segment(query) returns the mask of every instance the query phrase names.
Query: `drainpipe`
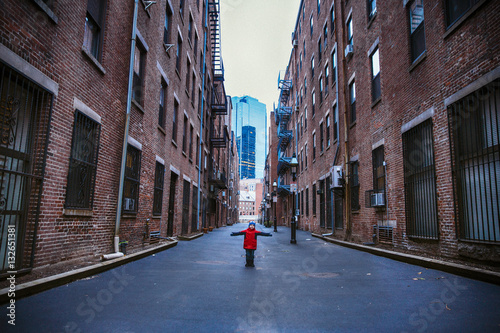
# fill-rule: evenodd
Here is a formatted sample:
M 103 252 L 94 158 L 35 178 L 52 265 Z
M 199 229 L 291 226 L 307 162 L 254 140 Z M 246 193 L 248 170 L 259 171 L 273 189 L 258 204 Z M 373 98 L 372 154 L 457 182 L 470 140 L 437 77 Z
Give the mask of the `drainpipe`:
M 197 229 L 200 230 L 200 214 L 201 192 L 201 169 L 203 164 L 202 157 L 203 140 L 202 139 L 203 135 L 204 117 L 204 105 L 205 85 L 206 63 L 206 53 L 208 21 L 208 0 L 205 0 L 205 17 L 204 36 L 203 58 L 202 79 L 202 85 L 201 110 L 201 117 L 199 145 L 199 154 L 198 159 L 200 164 L 198 170 L 198 185 L 197 212 L 198 210 L 197 219 Z
M 345 181 L 345 197 L 346 229 L 345 240 L 350 240 L 352 232 L 352 223 L 350 213 L 351 208 L 349 176 L 349 155 L 348 134 L 349 126 L 347 122 L 347 110 L 349 103 L 347 96 L 346 90 L 347 79 L 346 64 L 346 60 L 345 55 L 342 59 L 342 67 L 343 85 L 344 115 L 343 119 L 344 121 L 344 145 L 345 167 L 344 177 Z M 341 24 L 344 24 L 345 20 L 345 7 L 341 2 Z M 345 47 L 346 45 L 346 40 L 345 33 L 342 33 L 342 46 Z
M 102 259 L 110 259 L 123 256 L 123 253 L 119 252 L 119 233 L 121 216 L 125 170 L 128 138 L 129 134 L 130 116 L 132 94 L 133 82 L 133 69 L 135 52 L 137 19 L 138 13 L 138 0 L 135 0 L 134 7 L 134 13 L 132 30 L 131 41 L 130 55 L 129 72 L 128 89 L 126 113 L 126 119 L 123 143 L 122 152 L 122 156 L 118 197 L 115 226 L 114 247 L 115 253 L 108 255 L 103 255 Z

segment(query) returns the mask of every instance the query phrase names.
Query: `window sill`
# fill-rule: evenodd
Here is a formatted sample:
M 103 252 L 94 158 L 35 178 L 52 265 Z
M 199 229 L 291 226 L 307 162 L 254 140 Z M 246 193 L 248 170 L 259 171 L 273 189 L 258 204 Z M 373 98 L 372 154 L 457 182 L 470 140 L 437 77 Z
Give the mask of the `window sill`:
M 92 210 L 80 209 L 63 209 L 63 215 L 65 216 L 69 216 L 88 217 L 93 217 L 93 212 Z
M 177 148 L 178 147 L 176 142 L 174 142 L 176 141 L 172 139 L 171 144 L 172 142 L 172 146 L 173 145 Z
M 33 0 L 33 1 L 41 10 L 45 12 L 50 19 L 56 24 L 58 24 L 58 18 L 48 6 L 41 0 Z
M 375 14 L 370 18 L 369 19 L 367 26 L 367 30 L 370 29 L 371 26 L 373 22 L 377 16 L 377 12 L 375 12 Z
M 154 215 L 153 214 L 152 219 L 160 219 L 163 217 L 160 215 Z
M 371 108 L 373 109 L 381 100 L 381 96 L 379 97 L 371 104 Z
M 412 72 L 419 64 L 425 60 L 427 52 L 425 50 L 411 65 L 408 70 L 410 72 Z
M 141 105 L 134 99 L 130 100 L 132 101 L 132 105 L 133 104 L 138 108 L 140 112 L 144 114 L 145 112 L 145 111 Z
M 182 155 L 187 158 L 187 155 L 183 150 Z
M 157 127 L 160 132 L 165 136 L 166 136 L 166 132 L 164 128 L 159 125 Z
M 135 212 L 123 212 L 121 215 L 122 218 L 134 219 L 137 218 L 137 213 Z
M 86 48 L 82 46 L 81 52 L 95 65 L 100 72 L 104 75 L 106 74 L 106 70 L 104 68 L 99 62 Z
M 447 38 L 457 30 L 459 26 L 478 10 L 482 5 L 488 1 L 489 0 L 482 0 L 475 5 L 466 12 L 463 16 L 450 26 L 444 34 L 443 39 Z
M 356 125 L 356 121 L 352 122 L 350 125 L 350 129 L 351 129 Z

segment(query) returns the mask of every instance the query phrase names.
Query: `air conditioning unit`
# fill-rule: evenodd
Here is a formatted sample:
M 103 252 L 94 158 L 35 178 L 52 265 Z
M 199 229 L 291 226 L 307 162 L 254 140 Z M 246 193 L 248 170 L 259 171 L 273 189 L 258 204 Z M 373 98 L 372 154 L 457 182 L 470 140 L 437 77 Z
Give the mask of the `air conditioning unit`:
M 353 52 L 353 46 L 354 45 L 350 44 L 345 48 L 345 58 L 347 58 L 351 56 L 352 56 Z
M 128 211 L 132 211 L 135 210 L 135 200 L 131 198 L 125 198 L 124 201 L 124 210 Z
M 344 182 L 343 177 L 342 166 L 333 166 L 331 170 L 331 175 L 332 183 L 331 187 L 334 188 L 340 188 L 343 186 Z
M 370 203 L 372 207 L 376 207 L 385 206 L 385 197 L 383 192 L 379 192 L 381 193 L 372 193 L 370 196 Z

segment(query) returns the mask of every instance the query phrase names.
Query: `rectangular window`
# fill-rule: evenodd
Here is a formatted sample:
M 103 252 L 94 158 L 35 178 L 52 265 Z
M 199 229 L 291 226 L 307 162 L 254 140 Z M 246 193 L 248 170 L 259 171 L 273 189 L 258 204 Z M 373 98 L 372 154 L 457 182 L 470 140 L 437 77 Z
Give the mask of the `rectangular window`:
M 416 0 L 409 6 L 410 28 L 410 35 L 411 55 L 411 59 L 413 63 L 426 49 L 425 42 L 424 14 L 423 0 Z
M 153 205 L 153 216 L 161 216 L 162 212 L 162 201 L 163 197 L 164 179 L 165 169 L 164 165 L 157 161 L 156 163 L 155 174 L 154 190 Z
M 145 51 L 139 43 L 137 43 L 135 49 L 134 57 L 133 78 L 133 84 L 132 97 L 139 105 L 143 105 L 143 98 L 144 98 L 143 94 L 144 86 L 143 88 L 144 80 L 145 60 L 146 56 L 145 55 Z
M 371 62 L 371 66 L 372 72 L 371 70 L 372 78 L 372 102 L 376 101 L 380 98 L 381 94 L 380 73 L 379 52 L 378 46 L 370 56 Z
M 312 115 L 314 118 L 315 112 L 315 93 L 313 90 L 312 95 Z
M 322 48 L 325 50 L 327 49 L 328 41 L 328 26 L 329 25 L 325 24 L 323 30 L 324 47 Z
M 200 158 L 199 154 L 200 152 L 199 135 L 197 135 L 196 138 L 196 143 L 195 141 L 196 147 L 196 165 L 199 169 L 200 165 Z
M 326 146 L 329 147 L 330 147 L 331 143 L 330 138 L 330 117 L 328 114 L 326 117 Z
M 176 69 L 179 74 L 181 71 L 181 64 L 182 46 L 182 40 L 180 36 L 178 36 L 178 38 L 176 50 Z
M 350 103 L 350 108 L 351 124 L 355 123 L 356 121 L 356 96 L 355 87 L 355 83 L 354 81 L 349 85 Z
M 106 1 L 94 0 L 89 0 L 87 4 L 87 11 L 86 15 L 85 24 L 84 40 L 83 44 L 86 50 L 89 51 L 92 56 L 99 61 L 101 61 L 102 47 L 103 43 L 105 14 L 106 5 Z
M 321 0 L 317 0 L 317 9 L 318 15 L 320 13 L 321 7 Z
M 65 208 L 82 209 L 92 209 L 93 205 L 94 193 L 99 145 L 100 132 L 101 128 L 100 124 L 77 110 L 75 114 L 71 147 L 71 153 L 69 165 L 67 189 L 66 194 Z
M 351 170 L 350 178 L 351 202 L 351 209 L 352 211 L 356 211 L 360 209 L 359 198 L 359 191 L 360 187 L 359 180 L 359 162 L 355 161 L 357 162 L 353 162 L 350 164 Z
M 188 120 L 187 116 L 184 116 L 183 129 L 183 138 L 182 149 L 184 153 L 187 153 L 188 143 Z
M 325 78 L 324 89 L 325 95 L 328 94 L 329 78 L 329 68 L 327 64 L 325 67 Z
M 368 19 L 370 20 L 375 16 L 377 11 L 376 4 L 376 0 L 367 0 L 368 13 Z
M 323 77 L 321 76 L 319 81 L 320 97 L 320 105 L 323 101 L 323 92 L 324 88 L 323 81 Z
M 312 191 L 312 212 L 313 216 L 316 216 L 316 194 L 317 196 L 316 189 L 316 184 L 313 184 Z
M 176 99 L 174 102 L 174 107 L 172 121 L 173 122 L 172 127 L 172 141 L 176 142 L 177 140 L 178 121 L 178 115 L 179 105 Z
M 404 183 L 407 235 L 411 237 L 430 239 L 438 239 L 437 205 L 434 154 L 433 144 L 432 123 L 430 119 L 403 133 L 403 149 Z
M 184 10 L 184 0 L 180 0 L 179 5 L 179 11 L 181 18 L 183 18 Z
M 318 41 L 318 60 L 320 63 L 322 56 L 322 43 L 321 36 Z
M 446 20 L 447 28 L 451 27 L 457 21 L 474 6 L 482 0 L 445 0 Z
M 334 205 L 335 213 L 334 211 L 335 224 L 335 228 L 338 229 L 343 229 L 343 198 L 342 194 L 338 191 L 334 191 Z
M 186 80 L 185 89 L 187 94 L 189 94 L 190 81 L 191 73 L 190 74 L 191 67 L 191 63 L 189 59 L 190 58 L 187 58 L 186 73 Z
M 190 187 L 190 182 L 184 179 L 183 184 L 183 193 L 182 214 L 182 221 L 181 234 L 187 234 L 189 231 L 189 215 Z
M 306 216 L 309 216 L 309 188 L 306 188 L 305 193 L 305 212 Z
M 197 33 L 195 33 L 195 39 L 193 51 L 194 58 L 195 62 L 198 61 L 197 54 L 198 54 L 197 49 L 198 48 L 199 38 Z M 202 60 L 201 58 L 200 60 Z
M 330 12 L 330 18 L 331 30 L 332 35 L 335 29 L 335 15 L 334 4 L 333 4 L 331 9 Z
M 311 60 L 311 74 L 313 78 L 314 76 L 314 57 L 312 57 Z
M 195 73 L 192 73 L 191 90 L 191 97 L 193 106 L 195 105 L 196 95 L 196 77 Z
M 158 121 L 158 125 L 165 130 L 166 108 L 167 86 L 167 84 L 166 83 L 162 78 L 161 85 L 159 101 Z
M 304 127 L 306 131 L 307 129 L 307 106 L 304 110 Z
M 312 156 L 314 162 L 316 155 L 316 133 L 313 133 L 313 149 Z
M 384 157 L 384 146 L 381 146 L 372 151 L 372 156 L 373 178 L 373 187 L 374 191 L 379 192 L 385 190 L 385 178 Z
M 336 105 L 333 109 L 333 140 L 334 142 L 338 140 L 338 116 L 337 112 L 338 112 Z
M 308 164 L 307 153 L 307 145 L 306 143 L 304 148 L 305 160 L 305 167 L 306 169 Z
M 500 242 L 500 117 L 500 78 L 448 106 L 449 123 L 452 145 L 452 166 L 455 203 L 455 217 L 460 239 L 477 241 Z
M 312 37 L 313 33 L 313 17 L 311 14 L 310 21 L 310 34 Z
M 326 207 L 325 206 L 326 202 L 325 201 L 325 181 L 324 179 L 319 181 L 319 186 L 318 190 L 319 198 L 319 207 L 320 213 L 319 211 L 320 219 L 320 227 L 324 229 L 326 225 L 325 220 L 326 219 L 325 212 Z
M 353 28 L 352 17 L 349 17 L 348 21 L 347 22 L 347 31 L 348 43 L 349 45 L 353 45 Z
M 320 130 L 320 153 L 323 153 L 324 149 L 324 136 L 323 127 L 323 123 L 320 123 L 319 132 Z
M 332 54 L 332 85 L 336 83 L 336 79 L 337 63 L 336 50 L 334 50 L 334 52 Z
M 141 151 L 130 144 L 127 147 L 126 163 L 125 172 L 123 193 L 122 212 L 125 213 L 137 213 L 138 211 L 139 188 L 140 180 L 141 152 Z
M 165 17 L 164 26 L 163 43 L 166 44 L 171 44 L 171 35 L 170 37 L 171 31 L 172 17 L 172 13 L 168 4 L 167 3 Z
M 194 130 L 193 125 L 190 125 L 190 129 L 189 144 L 189 159 L 192 160 L 193 156 L 192 157 L 193 151 L 193 144 L 194 144 L 193 140 L 194 134 Z
M 193 28 L 194 30 L 193 25 L 193 19 L 191 15 L 189 15 L 188 33 L 188 39 L 191 44 L 192 44 Z

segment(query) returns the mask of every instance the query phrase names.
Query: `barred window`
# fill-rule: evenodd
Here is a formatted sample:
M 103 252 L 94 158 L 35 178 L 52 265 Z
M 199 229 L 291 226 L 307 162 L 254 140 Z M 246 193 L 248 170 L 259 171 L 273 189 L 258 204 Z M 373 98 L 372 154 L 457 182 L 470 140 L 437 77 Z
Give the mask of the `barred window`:
M 500 102 L 500 79 L 497 80 L 448 106 L 449 119 L 452 144 L 453 180 L 454 190 L 456 219 L 460 238 L 467 240 L 495 242 L 500 242 L 500 138 L 499 134 L 500 114 L 499 108 Z
M 360 209 L 359 196 L 360 183 L 359 182 L 359 163 L 360 162 L 356 161 L 351 163 L 350 185 L 351 195 L 351 209 L 352 211 L 356 211 Z
M 165 168 L 164 165 L 157 161 L 156 163 L 155 174 L 154 190 L 153 207 L 153 216 L 161 216 L 162 212 L 162 201 L 163 197 L 164 179 Z
M 102 0 L 89 0 L 87 4 L 87 12 L 85 22 L 85 27 L 84 40 L 83 44 L 85 49 L 89 51 L 92 56 L 99 61 L 101 61 L 103 38 L 104 32 L 103 32 L 105 16 L 106 1 Z
M 122 213 L 137 213 L 138 209 L 139 188 L 140 180 L 141 152 L 141 151 L 131 145 L 127 145 L 127 151 L 125 172 L 124 187 L 123 192 Z
M 317 196 L 316 189 L 316 184 L 313 184 L 312 191 L 312 212 L 313 216 L 316 216 L 316 194 Z
M 410 35 L 411 55 L 411 59 L 413 63 L 425 50 L 425 34 L 424 17 L 424 13 L 423 0 L 416 0 L 409 6 L 410 28 Z
M 99 145 L 100 132 L 101 128 L 100 124 L 77 110 L 75 114 L 69 168 L 67 189 L 66 193 L 65 208 L 82 209 L 92 209 L 93 205 L 95 183 Z
M 435 166 L 434 159 L 432 123 L 430 119 L 403 133 L 403 156 L 406 221 L 407 235 L 411 237 L 429 239 L 438 239 L 437 203 L 436 194 Z

